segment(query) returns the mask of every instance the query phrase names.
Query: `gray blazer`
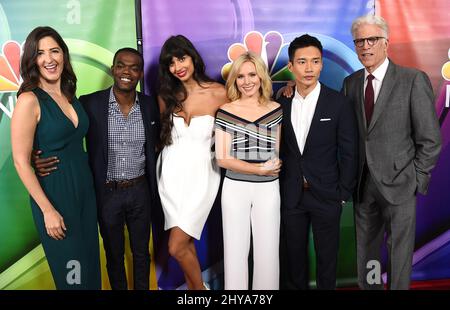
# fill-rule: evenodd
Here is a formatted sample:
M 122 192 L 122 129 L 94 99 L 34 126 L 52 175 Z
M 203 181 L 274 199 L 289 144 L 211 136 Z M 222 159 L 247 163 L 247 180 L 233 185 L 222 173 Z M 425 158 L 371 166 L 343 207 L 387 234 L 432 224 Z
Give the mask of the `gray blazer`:
M 426 194 L 430 178 L 430 172 L 435 165 L 441 149 L 441 134 L 434 106 L 434 97 L 432 87 L 428 77 L 424 72 L 415 69 L 402 67 L 395 64 L 390 60 L 389 65 L 376 101 L 372 118 L 368 127 L 366 123 L 364 108 L 364 68 L 345 78 L 343 85 L 343 93 L 350 98 L 355 106 L 359 133 L 359 153 L 357 202 L 362 176 L 362 169 L 366 161 L 377 188 L 388 202 L 395 205 L 400 204 L 417 193 Z

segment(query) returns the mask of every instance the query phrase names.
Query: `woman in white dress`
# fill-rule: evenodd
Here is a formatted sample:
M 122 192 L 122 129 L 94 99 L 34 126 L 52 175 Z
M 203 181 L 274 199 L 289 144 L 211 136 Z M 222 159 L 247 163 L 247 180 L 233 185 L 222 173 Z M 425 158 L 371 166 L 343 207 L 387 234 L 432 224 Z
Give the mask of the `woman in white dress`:
M 165 231 L 170 229 L 169 242 L 169 254 L 176 259 L 183 271 L 188 289 L 200 290 L 205 288 L 201 274 L 201 270 L 195 248 L 194 239 L 200 239 L 201 233 L 218 191 L 220 180 L 220 173 L 211 151 L 214 129 L 214 117 L 219 107 L 227 101 L 225 88 L 220 84 L 215 82 L 205 74 L 205 65 L 199 53 L 188 39 L 181 35 L 168 38 L 162 48 L 159 61 L 159 89 L 158 98 L 161 114 L 161 142 L 163 149 L 158 159 L 158 187 L 165 218 Z

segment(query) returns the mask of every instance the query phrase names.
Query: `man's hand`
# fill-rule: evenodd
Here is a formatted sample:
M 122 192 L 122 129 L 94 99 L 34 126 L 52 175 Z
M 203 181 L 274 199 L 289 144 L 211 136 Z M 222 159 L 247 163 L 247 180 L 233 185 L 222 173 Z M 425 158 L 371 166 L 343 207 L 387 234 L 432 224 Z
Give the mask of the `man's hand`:
M 32 155 L 32 164 L 35 169 L 36 174 L 41 177 L 47 176 L 48 175 L 53 171 L 57 169 L 57 168 L 56 164 L 59 163 L 59 159 L 55 156 L 46 158 L 40 158 L 41 150 L 33 150 Z

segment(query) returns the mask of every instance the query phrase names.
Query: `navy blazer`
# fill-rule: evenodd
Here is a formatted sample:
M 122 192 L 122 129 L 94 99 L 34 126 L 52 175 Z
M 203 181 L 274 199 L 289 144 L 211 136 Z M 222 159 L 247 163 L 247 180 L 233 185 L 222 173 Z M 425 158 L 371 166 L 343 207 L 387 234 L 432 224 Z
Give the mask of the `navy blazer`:
M 101 205 L 101 199 L 107 177 L 108 159 L 108 112 L 109 98 L 111 87 L 110 88 L 81 96 L 79 99 L 88 115 L 90 124 L 86 138 L 86 143 L 90 166 L 93 173 L 97 199 L 97 203 Z M 148 96 L 137 92 L 140 105 L 145 131 L 146 142 L 145 146 L 146 165 L 145 169 L 153 201 L 157 196 L 156 171 L 156 154 L 155 149 L 159 136 L 159 130 L 160 126 L 158 106 L 153 96 Z
M 355 113 L 348 99 L 341 94 L 321 84 L 321 90 L 304 148 L 303 155 L 300 151 L 291 121 L 291 107 L 294 94 L 289 98 L 282 96 L 278 100 L 283 109 L 283 117 L 282 134 L 280 150 L 280 157 L 283 162 L 280 174 L 280 187 L 282 210 L 298 208 L 303 194 L 303 176 L 308 182 L 312 192 L 322 199 L 338 201 L 347 200 L 351 197 L 356 183 L 358 150 L 357 146 L 358 132 Z

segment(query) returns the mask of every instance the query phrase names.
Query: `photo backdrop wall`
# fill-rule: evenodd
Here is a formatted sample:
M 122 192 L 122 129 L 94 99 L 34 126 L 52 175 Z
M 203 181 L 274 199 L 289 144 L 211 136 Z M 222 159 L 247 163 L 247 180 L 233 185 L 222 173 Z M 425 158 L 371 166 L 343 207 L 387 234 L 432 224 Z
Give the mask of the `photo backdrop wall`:
M 135 14 L 134 0 L 95 0 L 63 0 L 0 0 L 0 156 L 0 289 L 53 289 L 54 285 L 32 218 L 28 195 L 17 175 L 12 162 L 10 139 L 10 119 L 16 100 L 16 92 L 20 86 L 19 65 L 21 47 L 28 33 L 35 27 L 45 25 L 53 27 L 62 35 L 70 50 L 72 63 L 78 79 L 77 88 L 77 96 L 105 88 L 113 83 L 109 72 L 114 52 L 119 48 L 125 46 L 136 47 Z M 102 277 L 104 289 L 109 287 L 105 266 L 104 253 L 102 253 Z M 127 264 L 129 270 L 131 265 Z
M 135 3 L 141 3 L 143 49 L 145 61 L 145 91 L 155 93 L 157 78 L 157 63 L 161 46 L 170 35 L 183 34 L 193 41 L 206 62 L 208 75 L 223 83 L 229 65 L 239 51 L 249 49 L 261 54 L 269 67 L 275 91 L 292 77 L 285 68 L 287 61 L 287 46 L 294 37 L 306 33 L 317 36 L 324 44 L 324 68 L 320 81 L 339 91 L 343 78 L 361 67 L 355 53 L 349 29 L 353 18 L 368 13 L 376 13 L 386 18 L 391 27 L 389 55 L 396 63 L 420 68 L 430 76 L 436 96 L 436 111 L 440 119 L 443 138 L 443 150 L 433 176 L 428 195 L 418 197 L 416 243 L 412 280 L 450 279 L 450 191 L 448 191 L 450 164 L 448 107 L 450 94 L 450 22 L 448 18 L 449 1 L 437 0 L 430 2 L 415 0 L 382 0 L 378 1 L 356 0 L 286 0 L 282 2 L 271 0 L 187 0 L 183 1 L 173 0 L 96 0 L 0 0 L 0 289 L 53 289 L 54 285 L 32 221 L 28 196 L 16 173 L 12 162 L 10 140 L 10 120 L 16 100 L 16 92 L 20 84 L 19 65 L 21 46 L 29 32 L 36 26 L 49 25 L 58 30 L 69 45 L 73 64 L 79 81 L 77 96 L 110 86 L 112 81 L 109 71 L 115 49 L 126 46 L 137 47 L 136 32 Z M 213 208 L 200 241 L 197 245 L 204 277 L 213 288 L 222 288 L 222 246 L 219 196 Z M 167 253 L 167 235 L 162 232 L 162 212 L 157 208 L 153 213 L 153 256 L 151 288 L 171 289 L 184 288 L 184 280 L 180 269 Z M 350 201 L 344 209 L 341 224 L 341 240 L 338 270 L 338 286 L 355 286 L 356 272 L 353 207 Z M 108 288 L 103 255 L 102 260 L 103 288 Z M 131 269 L 129 249 L 126 258 L 128 275 Z M 310 257 L 314 259 L 314 252 L 311 245 Z M 310 268 L 313 280 L 314 263 Z

